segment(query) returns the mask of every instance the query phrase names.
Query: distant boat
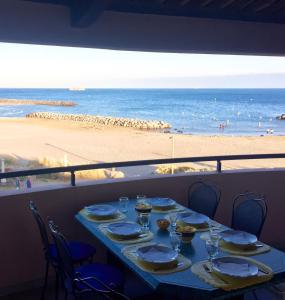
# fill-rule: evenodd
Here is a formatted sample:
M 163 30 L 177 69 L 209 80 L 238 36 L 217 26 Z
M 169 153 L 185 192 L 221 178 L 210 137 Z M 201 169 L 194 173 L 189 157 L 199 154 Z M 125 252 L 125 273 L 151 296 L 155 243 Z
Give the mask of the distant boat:
M 70 90 L 68 91 L 85 91 L 85 88 L 81 87 L 72 87 L 68 89 Z

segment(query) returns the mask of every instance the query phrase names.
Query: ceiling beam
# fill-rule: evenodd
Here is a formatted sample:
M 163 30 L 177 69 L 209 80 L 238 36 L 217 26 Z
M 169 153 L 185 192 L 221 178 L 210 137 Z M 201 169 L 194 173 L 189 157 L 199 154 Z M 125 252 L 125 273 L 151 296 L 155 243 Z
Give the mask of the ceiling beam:
M 223 4 L 221 6 L 222 9 L 226 8 L 232 5 L 235 1 L 236 0 L 229 0 L 227 1 Z
M 212 3 L 214 0 L 206 0 L 200 5 L 203 7 L 205 7 Z
M 104 10 L 108 7 L 109 3 L 109 0 L 71 0 L 70 3 L 70 7 L 71 25 L 74 27 L 78 27 L 82 28 L 87 27 L 91 25 L 103 14 Z
M 269 1 L 265 3 L 264 3 L 255 9 L 256 12 L 259 12 L 265 9 L 269 8 L 274 4 L 278 2 L 278 0 L 273 0 Z
M 245 9 L 253 3 L 254 3 L 255 0 L 248 0 L 248 1 L 242 4 L 241 7 L 243 9 Z
M 191 0 L 181 0 L 183 1 L 179 4 L 182 6 L 183 6 L 189 3 Z

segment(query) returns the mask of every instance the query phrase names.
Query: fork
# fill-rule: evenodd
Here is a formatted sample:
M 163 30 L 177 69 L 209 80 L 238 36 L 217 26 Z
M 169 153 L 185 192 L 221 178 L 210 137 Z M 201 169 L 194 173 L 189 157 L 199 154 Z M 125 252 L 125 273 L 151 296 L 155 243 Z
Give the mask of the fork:
M 210 274 L 212 274 L 212 270 L 205 264 L 203 264 L 203 267 L 206 272 Z M 215 273 L 214 276 L 215 276 L 220 280 L 226 284 L 229 284 L 229 282 L 225 280 L 225 279 Z

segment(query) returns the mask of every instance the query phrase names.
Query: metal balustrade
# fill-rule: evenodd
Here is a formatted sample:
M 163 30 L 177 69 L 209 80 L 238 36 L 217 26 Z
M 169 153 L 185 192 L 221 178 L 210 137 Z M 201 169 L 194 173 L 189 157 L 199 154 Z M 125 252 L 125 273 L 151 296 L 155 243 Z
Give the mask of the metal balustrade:
M 77 165 L 62 167 L 43 168 L 17 171 L 0 173 L 0 180 L 6 178 L 13 178 L 25 176 L 39 175 L 59 173 L 70 173 L 71 177 L 70 176 L 71 185 L 74 186 L 76 185 L 76 171 L 83 171 L 88 170 L 103 169 L 123 167 L 129 167 L 151 165 L 176 164 L 176 163 L 203 162 L 208 161 L 206 162 L 215 161 L 216 163 L 216 171 L 221 174 L 222 170 L 222 161 L 250 160 L 261 159 L 276 159 L 285 158 L 285 153 L 280 153 L 276 154 L 258 154 L 238 155 L 216 156 L 187 157 L 179 158 L 160 159 L 142 160 L 130 161 L 116 162 L 102 163 L 81 165 Z

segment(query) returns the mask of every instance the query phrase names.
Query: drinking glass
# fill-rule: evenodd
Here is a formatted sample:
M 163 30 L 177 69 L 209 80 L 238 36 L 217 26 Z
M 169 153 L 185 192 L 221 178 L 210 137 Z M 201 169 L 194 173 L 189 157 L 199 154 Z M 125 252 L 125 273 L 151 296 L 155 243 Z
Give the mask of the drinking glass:
M 169 219 L 171 226 L 172 231 L 175 231 L 176 229 L 177 220 L 178 216 L 177 213 L 170 213 L 169 215 Z
M 221 233 L 222 229 L 221 226 L 217 225 L 216 223 L 212 223 L 211 227 L 210 225 L 209 228 L 209 236 L 212 241 L 215 242 L 216 242 L 217 240 L 218 246 L 221 239 Z
M 217 233 L 222 231 L 222 225 L 217 223 L 213 220 L 210 219 L 208 222 L 208 225 L 210 233 L 213 232 L 217 232 Z
M 171 231 L 170 234 L 170 242 L 173 249 L 174 250 L 177 252 L 180 252 L 181 245 L 182 239 L 182 234 L 178 232 L 174 231 Z
M 137 204 L 141 204 L 145 203 L 146 196 L 141 194 L 142 195 L 137 195 L 136 197 L 137 201 L 136 202 Z
M 151 214 L 147 213 L 140 213 L 139 216 L 139 221 L 142 227 L 142 231 L 144 232 L 148 232 L 149 230 L 149 215 Z
M 209 239 L 205 241 L 205 244 L 208 255 L 208 259 L 210 263 L 210 266 L 212 266 L 212 262 L 213 258 L 215 258 L 217 256 L 218 252 L 218 240 Z
M 128 197 L 120 197 L 119 200 L 119 210 L 124 213 L 128 212 L 128 207 L 129 201 Z

